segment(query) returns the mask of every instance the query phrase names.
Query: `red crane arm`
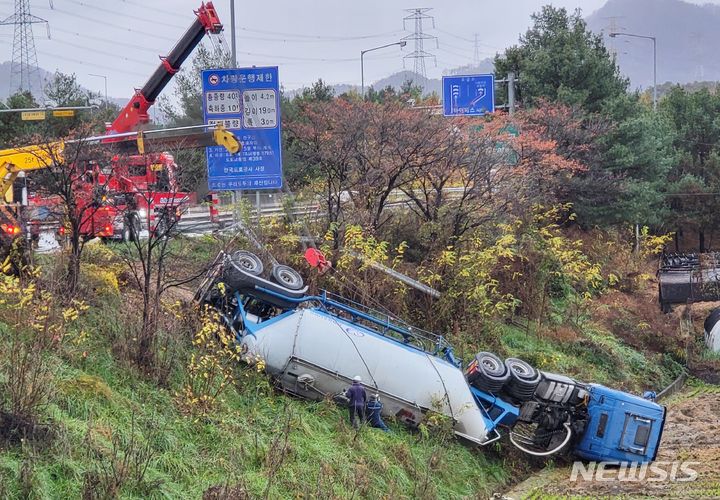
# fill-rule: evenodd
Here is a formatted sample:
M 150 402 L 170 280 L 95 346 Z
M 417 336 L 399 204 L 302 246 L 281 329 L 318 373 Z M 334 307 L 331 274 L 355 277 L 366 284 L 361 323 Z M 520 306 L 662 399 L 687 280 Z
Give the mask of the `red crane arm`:
M 134 95 L 129 102 L 107 129 L 107 134 L 122 133 L 136 130 L 138 126 L 149 122 L 148 110 L 154 103 L 156 98 L 178 70 L 186 59 L 206 34 L 219 34 L 223 28 L 212 2 L 203 2 L 199 9 L 195 11 L 196 19 L 172 50 L 166 57 L 160 56 L 161 63 L 142 88 L 136 90 Z

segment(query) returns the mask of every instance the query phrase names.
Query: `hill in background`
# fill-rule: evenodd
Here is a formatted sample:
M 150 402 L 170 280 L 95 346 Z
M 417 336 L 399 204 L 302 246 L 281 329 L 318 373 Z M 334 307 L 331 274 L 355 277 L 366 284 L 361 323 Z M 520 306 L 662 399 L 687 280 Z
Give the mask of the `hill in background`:
M 11 68 L 12 64 L 9 60 L 4 62 L 0 63 L 0 99 L 4 100 L 10 95 L 15 93 L 13 89 L 11 92 Z M 40 67 L 38 72 L 34 74 L 31 83 L 34 95 L 44 88 L 47 83 L 53 78 L 53 73 L 41 68 Z
M 720 81 L 720 61 L 715 54 L 720 43 L 720 6 L 710 4 L 697 5 L 677 0 L 609 0 L 605 5 L 587 18 L 589 28 L 598 33 L 603 33 L 606 45 L 615 49 L 622 73 L 630 78 L 632 88 L 646 88 L 652 85 L 653 78 L 652 41 L 626 37 L 609 38 L 611 28 L 623 32 L 657 37 L 657 74 L 658 84 L 665 82 L 685 83 L 699 81 Z

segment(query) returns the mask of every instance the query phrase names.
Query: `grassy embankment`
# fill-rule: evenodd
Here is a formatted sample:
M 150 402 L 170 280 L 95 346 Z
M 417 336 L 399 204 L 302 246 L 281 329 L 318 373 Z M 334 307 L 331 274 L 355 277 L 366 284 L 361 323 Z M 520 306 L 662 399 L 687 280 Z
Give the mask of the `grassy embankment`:
M 272 392 L 264 376 L 249 368 L 238 370 L 233 387 L 223 392 L 211 414 L 201 417 L 188 412 L 180 402 L 188 356 L 193 350 L 189 338 L 179 339 L 168 378 L 161 384 L 151 381 L 122 359 L 117 342 L 127 336 L 128 303 L 134 294 L 127 285 L 118 292 L 100 293 L 94 285 L 85 288 L 96 291 L 88 300 L 91 306 L 72 326 L 72 330 L 88 334 L 81 342 L 70 342 L 48 355 L 50 397 L 40 420 L 52 423 L 53 436 L 36 442 L 0 444 L 0 498 L 77 498 L 97 491 L 113 491 L 125 498 L 199 498 L 211 487 L 225 485 L 237 495 L 280 497 L 391 497 L 459 498 L 474 495 L 484 496 L 520 479 L 527 467 L 504 443 L 485 450 L 472 450 L 442 433 L 410 432 L 394 424 L 391 435 L 364 428 L 358 435 L 347 425 L 345 412 L 328 402 L 309 403 Z M 514 326 L 499 325 L 501 354 L 522 357 L 540 368 L 632 390 L 665 384 L 675 375 L 678 367 L 660 355 L 644 354 L 632 348 L 590 318 L 585 329 L 571 339 L 535 335 Z M 13 327 L 2 323 L 2 337 L 7 338 Z

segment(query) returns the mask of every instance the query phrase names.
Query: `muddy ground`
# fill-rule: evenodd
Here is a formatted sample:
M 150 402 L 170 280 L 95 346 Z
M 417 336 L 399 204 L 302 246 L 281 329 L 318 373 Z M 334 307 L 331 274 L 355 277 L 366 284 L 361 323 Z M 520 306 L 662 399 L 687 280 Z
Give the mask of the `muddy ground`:
M 665 429 L 656 463 L 670 476 L 673 466 L 663 463 L 676 461 L 695 462 L 686 466 L 697 472 L 697 479 L 690 481 L 649 481 L 659 476 L 648 471 L 643 481 L 585 481 L 580 477 L 574 482 L 570 480 L 571 465 L 549 467 L 531 477 L 503 495 L 506 499 L 547 498 L 674 498 L 690 499 L 703 498 L 720 499 L 720 386 L 704 385 L 687 389 L 665 402 L 669 406 Z M 676 478 L 689 477 L 681 470 L 677 470 Z M 618 471 L 610 471 L 606 477 L 617 478 Z

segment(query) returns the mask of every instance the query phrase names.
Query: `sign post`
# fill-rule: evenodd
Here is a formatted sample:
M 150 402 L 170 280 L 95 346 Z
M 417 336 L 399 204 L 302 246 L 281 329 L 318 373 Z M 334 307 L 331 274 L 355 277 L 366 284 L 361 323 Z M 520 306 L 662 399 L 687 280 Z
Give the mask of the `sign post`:
M 212 125 L 221 124 L 236 134 L 242 144 L 242 151 L 233 157 L 222 147 L 207 147 L 208 185 L 210 191 L 278 189 L 282 188 L 281 133 L 278 67 L 253 67 L 247 68 L 203 70 L 202 74 L 203 94 L 203 111 L 206 124 Z
M 483 74 L 479 75 L 443 76 L 443 115 L 448 116 L 481 116 L 495 111 L 494 74 Z

